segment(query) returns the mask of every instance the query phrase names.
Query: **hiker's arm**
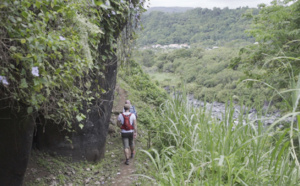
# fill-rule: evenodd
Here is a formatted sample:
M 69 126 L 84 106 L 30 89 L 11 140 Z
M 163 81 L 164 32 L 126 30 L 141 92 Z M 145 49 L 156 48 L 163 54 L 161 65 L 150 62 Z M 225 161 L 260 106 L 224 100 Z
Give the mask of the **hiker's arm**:
M 134 125 L 134 137 L 138 136 L 137 135 L 137 124 L 136 120 L 133 121 Z

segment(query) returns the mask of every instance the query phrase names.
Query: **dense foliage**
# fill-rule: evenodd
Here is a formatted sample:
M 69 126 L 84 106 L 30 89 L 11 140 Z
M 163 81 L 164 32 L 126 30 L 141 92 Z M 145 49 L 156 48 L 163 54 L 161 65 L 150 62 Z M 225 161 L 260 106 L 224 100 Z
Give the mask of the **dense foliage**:
M 293 146 L 288 135 L 294 129 L 289 129 L 281 130 L 275 127 L 276 123 L 268 127 L 264 127 L 260 121 L 250 121 L 241 113 L 238 124 L 234 124 L 233 114 L 234 110 L 233 105 L 228 105 L 225 114 L 221 121 L 213 119 L 209 113 L 205 108 L 196 109 L 187 103 L 185 97 L 177 97 L 168 101 L 161 107 L 161 115 L 155 140 L 155 147 L 147 151 L 143 151 L 150 159 L 151 169 L 147 168 L 151 175 L 143 176 L 159 185 L 299 185 L 300 174 L 299 173 L 299 163 Z M 243 125 L 243 119 L 247 124 Z M 298 131 L 300 127 L 296 127 Z
M 275 0 L 272 6 L 261 5 L 259 15 L 253 17 L 252 30 L 248 30 L 258 43 L 252 43 L 240 50 L 238 54 L 238 49 L 229 45 L 212 50 L 206 50 L 196 46 L 190 49 L 170 50 L 140 50 L 135 55 L 136 59 L 150 72 L 171 73 L 182 77 L 183 81 L 189 90 L 200 97 L 209 97 L 216 95 L 217 100 L 222 100 L 222 96 L 228 92 L 235 95 L 243 95 L 245 99 L 250 98 L 254 101 L 261 102 L 270 99 L 275 95 L 279 95 L 278 103 L 282 103 L 282 99 L 289 99 L 291 107 L 285 107 L 285 115 L 277 120 L 269 126 L 265 126 L 259 118 L 254 121 L 249 121 L 247 111 L 241 110 L 238 122 L 233 120 L 234 108 L 231 101 L 227 108 L 221 120 L 213 119 L 206 107 L 197 109 L 191 106 L 184 95 L 177 96 L 172 100 L 167 100 L 161 107 L 161 116 L 156 117 L 157 129 L 153 148 L 147 151 L 143 151 L 150 159 L 151 165 L 145 168 L 153 174 L 143 176 L 159 185 L 299 185 L 300 176 L 299 171 L 299 143 L 300 137 L 299 132 L 300 128 L 299 105 L 300 95 L 299 62 L 299 1 L 279 1 Z M 253 83 L 251 88 L 245 89 L 239 86 L 239 79 L 245 79 L 249 81 L 261 83 Z M 293 117 L 284 127 L 279 125 L 281 121 L 286 121 L 287 117 Z M 149 35 L 156 42 L 157 34 Z M 161 32 L 159 24 L 156 29 Z M 258 109 L 258 113 L 266 114 Z M 247 105 L 248 109 L 254 105 Z M 260 108 L 256 103 L 255 108 Z M 165 14 L 159 14 L 161 18 Z M 238 55 L 238 58 L 231 58 Z M 247 16 L 252 17 L 249 13 Z
M 99 99 L 101 93 L 103 93 L 103 89 L 99 86 L 92 90 L 90 88 L 93 83 L 97 84 L 94 80 L 93 75 L 101 76 L 101 70 L 105 68 L 103 62 L 110 59 L 115 50 L 115 43 L 119 32 L 129 20 L 130 26 L 139 19 L 140 13 L 143 9 L 143 1 L 137 1 L 109 0 L 105 1 L 99 0 L 90 1 L 82 0 L 44 0 L 40 1 L 30 0 L 3 0 L 0 5 L 0 55 L 1 59 L 0 66 L 0 94 L 1 100 L 7 101 L 7 105 L 12 108 L 27 107 L 28 114 L 39 112 L 47 119 L 51 119 L 58 123 L 71 123 L 72 118 L 76 118 L 80 122 L 85 116 L 79 111 L 84 103 L 88 105 L 94 100 Z M 100 51 L 106 55 L 99 56 L 98 46 L 100 41 L 105 42 L 100 44 L 110 45 L 112 47 L 106 51 Z M 127 40 L 132 39 L 132 34 L 128 31 L 127 36 L 122 39 Z
M 220 15 L 214 14 L 218 9 L 204 11 L 206 9 L 195 9 L 178 14 L 174 14 L 159 12 L 152 12 L 148 15 L 144 17 L 145 30 L 142 34 L 141 40 L 137 43 L 151 44 L 149 43 L 157 43 L 160 37 L 167 39 L 173 34 L 177 34 L 175 38 L 193 38 L 192 32 L 180 32 L 183 30 L 187 31 L 192 26 L 199 28 L 199 22 L 204 30 L 198 30 L 197 34 L 211 34 L 212 32 L 204 31 L 211 27 L 210 24 L 218 26 L 211 31 L 217 31 L 225 22 L 231 32 L 220 32 L 224 36 L 218 37 L 212 42 L 208 42 L 207 38 L 200 38 L 191 45 L 191 49 L 169 50 L 144 50 L 136 54 L 137 60 L 147 67 L 151 67 L 149 72 L 156 72 L 171 73 L 178 76 L 187 83 L 187 89 L 192 92 L 199 98 L 205 97 L 209 100 L 226 101 L 228 96 L 242 96 L 253 101 L 260 102 L 273 100 L 276 105 L 282 107 L 286 107 L 282 100 L 290 106 L 293 101 L 290 93 L 278 96 L 277 91 L 284 90 L 287 88 L 295 88 L 299 72 L 299 6 L 299 1 L 286 1 L 284 2 L 274 1 L 271 6 L 260 5 L 259 9 L 249 9 L 245 8 L 233 10 L 224 9 L 220 11 Z M 199 17 L 198 22 L 191 22 L 191 18 L 196 16 L 195 12 L 203 12 L 212 15 L 205 20 L 210 20 L 203 23 L 200 21 L 205 14 Z M 256 43 L 250 42 L 247 38 L 236 40 L 239 33 L 243 33 L 247 28 L 246 32 L 256 39 Z M 228 23 L 230 14 L 235 14 L 237 19 L 244 20 L 243 24 L 236 21 L 232 24 Z M 211 47 L 220 43 L 224 46 L 209 51 L 207 46 Z M 183 25 L 185 29 L 177 29 L 179 21 Z M 251 81 L 243 81 L 241 80 L 251 79 Z M 156 25 L 152 21 L 156 19 Z M 165 32 L 170 33 L 163 36 Z M 253 88 L 246 88 L 246 85 Z M 172 43 L 169 39 L 167 43 Z M 263 84 L 268 82 L 268 86 Z M 228 30 L 223 27 L 222 30 Z M 223 41 L 229 41 L 224 44 Z M 250 25 L 251 20 L 254 22 Z M 186 15 L 186 19 L 182 18 Z M 242 47 L 239 52 L 237 50 Z M 168 80 L 173 78 L 165 78 Z M 256 81 L 261 83 L 253 83 Z M 162 85 L 169 84 L 167 82 Z
M 265 82 L 271 85 L 278 90 L 289 88 L 295 88 L 297 79 L 300 72 L 299 60 L 300 44 L 299 37 L 300 39 L 300 1 L 290 0 L 288 1 L 273 1 L 273 6 L 262 6 L 259 15 L 253 17 L 253 22 L 251 28 L 248 32 L 254 37 L 259 44 L 245 47 L 240 50 L 240 55 L 233 60 L 231 66 L 233 69 L 240 68 L 244 69 L 246 75 L 249 78 Z M 286 94 L 284 99 L 289 99 L 291 98 L 290 94 Z M 280 102 L 283 97 L 280 97 L 279 100 Z
M 237 98 L 242 97 L 248 100 L 259 102 L 262 100 L 268 100 L 267 89 L 263 89 L 260 85 L 255 85 L 256 89 L 249 89 L 242 83 L 240 83 L 240 79 L 244 76 L 243 70 L 239 69 L 234 70 L 227 67 L 231 64 L 232 56 L 236 56 L 238 53 L 238 48 L 234 47 L 234 42 L 218 49 L 208 50 L 198 47 L 193 47 L 189 49 L 183 49 L 168 51 L 163 51 L 143 50 L 135 52 L 135 57 L 149 72 L 151 77 L 157 76 L 157 72 L 165 74 L 170 77 L 167 77 L 159 80 L 162 86 L 169 86 L 170 84 L 171 75 L 173 74 L 178 77 L 176 84 L 171 84 L 172 86 L 181 87 L 183 82 L 188 92 L 193 93 L 196 98 L 205 99 L 208 101 L 217 101 L 224 102 L 233 97 Z
M 220 45 L 224 42 L 230 41 L 238 39 L 253 40 L 244 33 L 244 31 L 250 24 L 252 22 L 241 15 L 253 11 L 254 15 L 259 10 L 253 9 L 243 7 L 245 8 L 232 9 L 224 8 L 225 9 L 215 8 L 211 10 L 206 8 L 197 8 L 181 13 L 167 13 L 156 11 L 143 15 L 141 19 L 144 29 L 140 34 L 140 39 L 136 42 L 141 46 L 155 44 L 159 44 L 186 43 L 190 44 L 195 43 L 201 43 L 207 45 Z
M 152 126 L 157 122 L 154 122 L 156 119 L 155 115 L 160 114 L 156 112 L 158 107 L 168 98 L 167 93 L 161 88 L 153 82 L 149 75 L 142 70 L 141 65 L 136 62 L 132 60 L 129 64 L 128 68 L 124 68 L 120 70 L 119 75 L 119 81 L 124 88 L 130 93 L 129 98 L 134 104 L 138 109 L 138 121 L 142 123 L 142 125 L 148 129 L 151 129 L 151 125 L 153 130 L 157 130 Z

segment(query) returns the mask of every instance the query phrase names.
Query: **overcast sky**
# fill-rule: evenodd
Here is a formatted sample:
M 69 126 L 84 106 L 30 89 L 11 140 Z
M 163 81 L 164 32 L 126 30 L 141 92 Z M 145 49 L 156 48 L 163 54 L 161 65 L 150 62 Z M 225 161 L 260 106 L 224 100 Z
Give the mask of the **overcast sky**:
M 193 7 L 210 8 L 217 7 L 222 8 L 226 7 L 230 8 L 245 7 L 245 6 L 252 7 L 257 7 L 258 4 L 264 3 L 269 5 L 272 0 L 150 0 L 150 7 Z

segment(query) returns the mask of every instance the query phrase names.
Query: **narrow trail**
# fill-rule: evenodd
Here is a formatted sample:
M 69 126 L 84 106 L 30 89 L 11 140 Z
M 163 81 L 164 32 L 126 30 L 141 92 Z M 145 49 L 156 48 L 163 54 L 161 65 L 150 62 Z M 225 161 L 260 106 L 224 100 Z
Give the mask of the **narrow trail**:
M 129 165 L 125 165 L 123 160 L 120 163 L 120 170 L 121 170 L 119 175 L 115 178 L 115 182 L 114 185 L 117 186 L 128 186 L 132 185 L 133 181 L 136 180 L 136 177 L 132 175 L 135 173 L 134 159 L 133 161 L 132 158 Z
M 134 158 L 132 159 L 130 159 L 130 164 L 128 165 L 125 164 L 125 157 L 123 153 L 123 158 L 120 158 L 120 171 L 114 179 L 114 181 L 112 184 L 112 185 L 117 186 L 127 186 L 132 185 L 133 181 L 136 180 L 136 177 L 132 175 L 136 172 L 134 171 L 136 171 L 134 163 Z M 127 98 L 127 92 L 118 85 L 117 84 L 116 89 L 115 102 L 114 102 L 112 119 L 116 122 L 117 121 L 118 113 L 120 113 L 123 111 L 123 107 Z M 120 137 L 119 143 L 123 143 L 122 142 Z

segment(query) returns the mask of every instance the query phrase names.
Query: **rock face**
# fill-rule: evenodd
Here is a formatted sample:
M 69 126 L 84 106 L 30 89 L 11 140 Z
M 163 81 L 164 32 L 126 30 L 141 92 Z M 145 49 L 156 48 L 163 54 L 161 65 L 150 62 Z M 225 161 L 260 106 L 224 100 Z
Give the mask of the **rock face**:
M 46 151 L 53 155 L 57 154 L 71 157 L 75 160 L 81 160 L 96 161 L 104 157 L 106 137 L 108 133 L 108 129 L 110 121 L 114 97 L 114 91 L 116 83 L 117 67 L 117 63 L 111 63 L 111 61 L 106 61 L 105 69 L 103 71 L 104 76 L 96 76 L 93 86 L 99 86 L 105 90 L 99 99 L 94 101 L 92 106 L 85 106 L 85 108 L 81 111 L 87 115 L 87 119 L 83 129 L 78 128 L 78 123 L 74 124 L 75 132 L 71 133 L 65 132 L 60 132 L 61 130 L 60 125 L 52 124 L 37 128 L 36 147 L 41 150 Z M 99 50 L 105 50 L 102 48 L 108 48 L 108 45 L 99 46 Z M 88 109 L 92 110 L 88 113 L 85 113 Z M 116 56 L 113 57 L 114 61 L 116 61 Z M 69 140 L 64 136 L 68 136 L 70 140 Z
M 22 185 L 23 180 L 27 165 L 31 148 L 32 140 L 34 125 L 34 120 L 32 116 L 28 116 L 26 109 L 22 109 L 17 112 L 7 107 L 7 103 L 0 101 L 0 128 L 1 126 L 0 135 L 0 185 Z
M 14 112 L 8 107 L 8 103 L 0 102 L 0 160 L 0 185 L 22 185 L 23 180 L 31 150 L 34 135 L 34 147 L 48 152 L 53 155 L 58 155 L 69 156 L 76 160 L 81 160 L 96 161 L 104 157 L 106 137 L 107 136 L 111 115 L 111 111 L 113 106 L 114 92 L 116 83 L 117 67 L 117 63 L 112 63 L 108 60 L 101 76 L 94 77 L 96 82 L 93 86 L 99 86 L 104 90 L 104 92 L 99 99 L 94 101 L 92 106 L 85 106 L 82 112 L 86 114 L 87 118 L 84 128 L 81 130 L 75 122 L 74 127 L 75 132 L 70 133 L 63 130 L 61 125 L 51 124 L 51 121 L 47 121 L 45 125 L 37 125 L 35 130 L 35 116 L 28 116 L 27 109 L 22 107 L 19 112 Z M 89 113 L 86 113 L 87 108 L 91 110 Z

